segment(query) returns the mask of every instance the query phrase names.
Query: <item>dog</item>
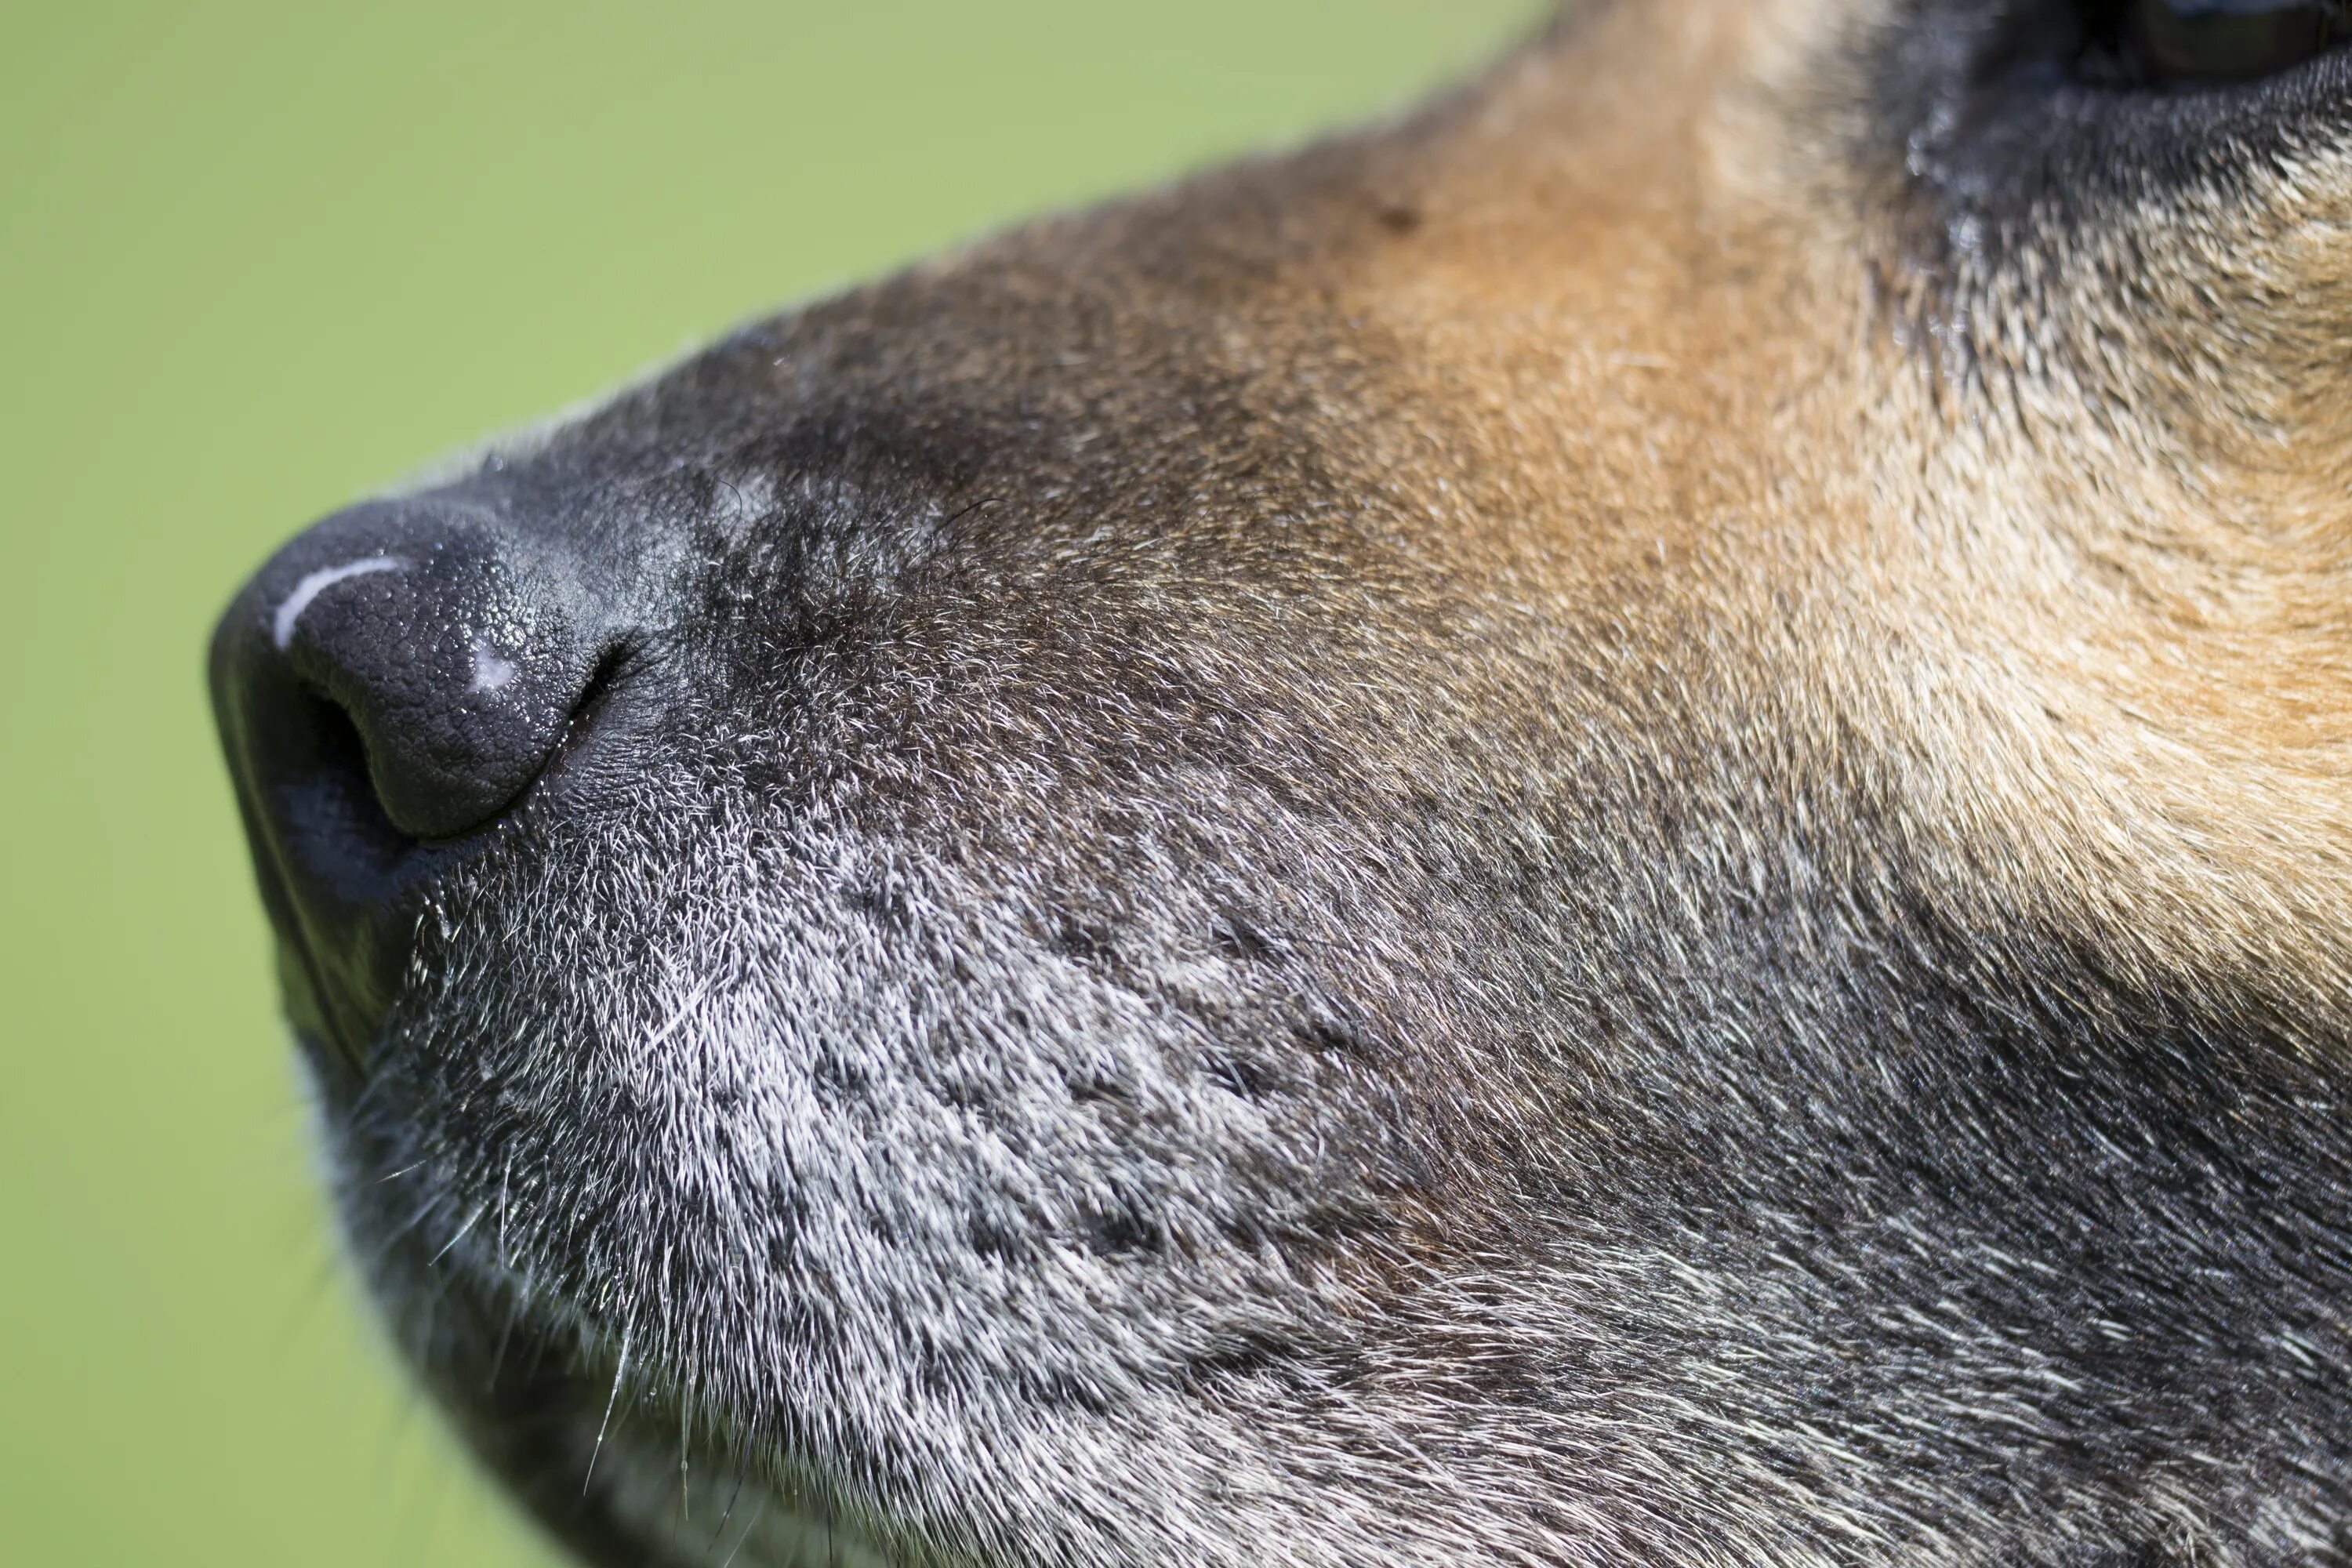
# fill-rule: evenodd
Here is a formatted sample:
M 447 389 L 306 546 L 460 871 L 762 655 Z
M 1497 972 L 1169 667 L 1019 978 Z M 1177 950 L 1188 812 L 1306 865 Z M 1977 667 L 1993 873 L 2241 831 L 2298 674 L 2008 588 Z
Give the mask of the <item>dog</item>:
M 2202 1565 L 2352 1563 L 2352 30 L 2337 5 L 2193 0 L 1590 0 L 1470 82 L 1392 121 L 1014 232 L 731 335 L 593 409 L 317 523 L 258 572 L 218 626 L 211 684 L 352 1253 L 405 1358 L 492 1473 L 586 1563 L 1360 1568 L 1371 1564 Z

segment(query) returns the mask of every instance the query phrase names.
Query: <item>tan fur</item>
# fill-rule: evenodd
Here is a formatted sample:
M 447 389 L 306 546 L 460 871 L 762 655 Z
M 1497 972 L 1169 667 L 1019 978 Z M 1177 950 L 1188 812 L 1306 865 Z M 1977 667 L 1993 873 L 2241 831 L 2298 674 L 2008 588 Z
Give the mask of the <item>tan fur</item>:
M 2352 917 L 2352 408 L 2332 370 L 2352 357 L 2352 320 L 2336 282 L 2352 263 L 2352 169 L 2321 157 L 2275 178 L 2252 226 L 2233 208 L 2113 238 L 2106 267 L 2058 285 L 2078 306 L 2064 340 L 2008 300 L 1957 324 L 1918 315 L 1927 286 L 1857 215 L 1866 197 L 1822 143 L 1841 128 L 1808 115 L 1839 34 L 1877 8 L 1855 0 L 1677 0 L 1602 7 L 1562 26 L 1573 46 L 1534 54 L 1372 154 L 1412 227 L 1314 281 L 1342 312 L 1395 336 L 1391 420 L 1433 446 L 1384 452 L 1444 536 L 1479 552 L 1464 569 L 1528 580 L 1591 616 L 1711 640 L 1754 661 L 1825 751 L 1864 742 L 1896 765 L 1916 850 L 1982 896 L 2084 921 L 2177 963 L 2290 965 L 2324 988 L 2347 978 L 2341 937 Z

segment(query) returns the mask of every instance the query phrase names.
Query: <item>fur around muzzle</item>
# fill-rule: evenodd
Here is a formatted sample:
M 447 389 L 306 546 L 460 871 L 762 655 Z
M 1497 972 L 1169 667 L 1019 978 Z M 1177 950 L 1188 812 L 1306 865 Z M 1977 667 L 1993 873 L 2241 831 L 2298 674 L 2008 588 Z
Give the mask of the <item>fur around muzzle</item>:
M 2347 489 L 2352 136 L 2338 54 L 2249 82 L 2132 87 L 2074 10 L 1932 0 L 1581 5 L 1486 77 L 1399 121 L 1012 235 L 750 329 L 451 479 L 337 513 L 263 567 L 215 634 L 213 689 L 354 1254 L 403 1351 L 490 1469 L 587 1562 L 1339 1568 L 1384 1564 L 2271 1564 L 2352 1561 L 2352 808 Z

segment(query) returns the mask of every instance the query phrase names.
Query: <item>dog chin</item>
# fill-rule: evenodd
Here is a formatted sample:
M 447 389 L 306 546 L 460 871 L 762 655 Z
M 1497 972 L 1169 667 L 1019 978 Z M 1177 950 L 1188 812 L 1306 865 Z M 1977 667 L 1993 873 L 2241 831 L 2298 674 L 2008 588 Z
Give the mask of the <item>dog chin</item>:
M 446 1236 L 422 1224 L 388 1238 L 362 1234 L 367 1222 L 346 1205 L 344 1217 L 389 1331 L 469 1448 L 567 1548 L 603 1568 L 735 1564 L 742 1568 L 887 1568 L 907 1559 L 886 1550 L 814 1479 L 814 1466 L 795 1466 L 751 1433 L 755 1422 L 721 1404 L 694 1397 L 661 1371 L 632 1358 L 626 1340 L 583 1307 L 544 1289 L 499 1260 L 496 1237 Z
M 800 1501 L 744 1467 L 728 1468 L 706 1461 L 697 1469 L 692 1454 L 635 1425 L 609 1435 L 600 1467 L 611 1465 L 610 1479 L 598 1479 L 614 1519 L 635 1534 L 632 1543 L 609 1554 L 592 1552 L 591 1560 L 604 1568 L 639 1568 L 648 1561 L 732 1564 L 740 1568 L 893 1568 L 908 1560 L 887 1553 L 850 1524 Z
M 543 1420 L 562 1424 L 562 1458 L 541 1475 L 517 1475 L 510 1432 L 503 1429 L 473 1439 L 492 1463 L 508 1466 L 508 1485 L 533 1504 L 586 1560 L 605 1568 L 732 1563 L 740 1568 L 890 1568 L 908 1560 L 885 1549 L 818 1485 L 793 1486 L 779 1474 L 788 1468 L 739 1432 L 727 1412 L 704 1411 L 681 1418 L 686 1403 L 677 1390 L 656 1384 L 639 1385 L 616 1358 L 605 1363 L 587 1353 L 538 1394 Z M 504 1426 L 505 1412 L 492 1410 L 487 1417 Z M 564 1496 L 578 1493 L 576 1508 Z

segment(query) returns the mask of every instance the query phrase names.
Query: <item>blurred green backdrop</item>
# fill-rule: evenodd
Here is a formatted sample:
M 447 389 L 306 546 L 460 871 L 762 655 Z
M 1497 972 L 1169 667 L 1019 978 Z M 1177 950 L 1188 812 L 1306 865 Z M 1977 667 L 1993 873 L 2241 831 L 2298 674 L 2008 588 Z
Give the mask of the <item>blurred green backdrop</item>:
M 737 319 L 997 224 L 1383 106 L 1475 59 L 1531 18 L 1537 0 L 1200 0 L 1182 5 L 1031 0 L 643 5 L 426 2 L 367 9 L 223 0 L 213 5 L 9 5 L 0 16 L 0 588 L 1 964 L 11 1015 L 0 1093 L 0 1561 L 32 1565 L 496 1564 L 541 1562 L 536 1543 L 463 1468 L 388 1367 L 341 1272 L 310 1181 L 300 1097 L 273 1014 L 261 924 L 201 700 L 200 651 L 210 616 L 246 571 L 300 523 L 444 448 L 584 395 Z

